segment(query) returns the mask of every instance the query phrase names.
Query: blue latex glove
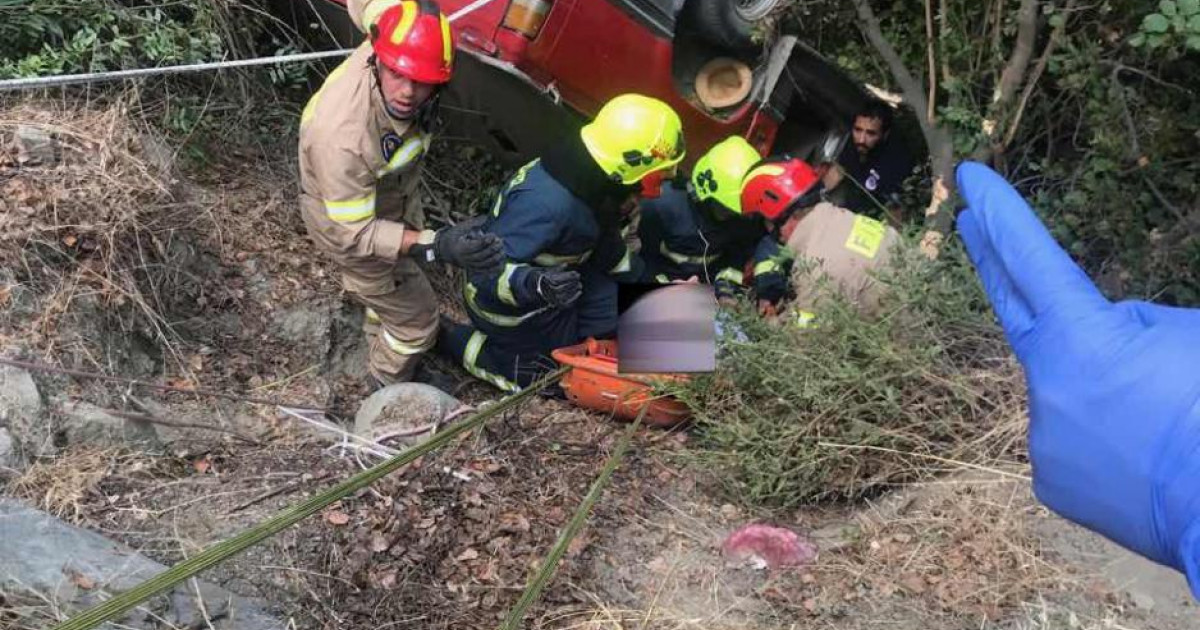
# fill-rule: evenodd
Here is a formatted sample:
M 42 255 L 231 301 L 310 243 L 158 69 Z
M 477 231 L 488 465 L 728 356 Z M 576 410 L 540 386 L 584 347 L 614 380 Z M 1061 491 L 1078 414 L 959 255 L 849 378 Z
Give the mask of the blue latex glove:
M 1054 511 L 1148 558 L 1186 572 L 1194 595 L 1200 600 L 1200 309 L 1173 308 L 1135 301 L 1111 303 L 1053 239 L 1021 196 L 997 174 L 981 164 L 963 163 L 957 170 L 958 186 L 969 207 L 958 217 L 958 228 L 1007 337 L 1025 371 L 1029 391 L 1031 423 L 1029 441 L 1036 496 Z

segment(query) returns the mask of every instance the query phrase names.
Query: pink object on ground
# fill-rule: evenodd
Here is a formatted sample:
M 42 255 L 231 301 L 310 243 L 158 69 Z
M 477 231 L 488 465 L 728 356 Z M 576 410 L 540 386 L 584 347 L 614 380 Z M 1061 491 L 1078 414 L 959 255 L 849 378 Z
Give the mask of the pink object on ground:
M 722 548 L 726 556 L 737 561 L 751 561 L 759 568 L 768 568 L 773 569 L 802 566 L 814 562 L 819 552 L 816 545 L 788 529 L 758 524 L 748 524 L 730 534 L 723 543 Z

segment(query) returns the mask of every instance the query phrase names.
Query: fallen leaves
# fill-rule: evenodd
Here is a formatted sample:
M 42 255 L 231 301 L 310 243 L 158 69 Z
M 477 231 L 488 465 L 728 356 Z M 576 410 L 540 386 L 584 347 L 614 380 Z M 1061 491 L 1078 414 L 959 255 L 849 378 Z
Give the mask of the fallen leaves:
M 350 521 L 350 516 L 344 512 L 336 510 L 326 511 L 324 515 L 325 521 L 331 525 L 340 526 L 347 525 Z
M 211 455 L 207 454 L 192 461 L 192 466 L 196 473 L 203 475 L 212 472 L 215 474 L 214 464 Z
M 385 536 L 378 532 L 372 533 L 370 547 L 373 552 L 379 553 L 387 551 L 391 546 L 391 544 Z
M 93 579 L 77 570 L 71 569 L 67 569 L 65 572 L 70 582 L 77 587 L 84 590 L 93 590 L 97 585 Z
M 530 531 L 530 522 L 523 514 L 516 512 L 506 512 L 499 517 L 499 531 L 503 532 L 518 533 L 522 533 Z

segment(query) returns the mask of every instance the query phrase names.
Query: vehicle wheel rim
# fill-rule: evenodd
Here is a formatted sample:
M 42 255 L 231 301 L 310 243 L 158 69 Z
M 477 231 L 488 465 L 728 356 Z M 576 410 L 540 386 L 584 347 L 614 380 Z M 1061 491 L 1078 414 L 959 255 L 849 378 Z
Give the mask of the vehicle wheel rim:
M 748 21 L 755 21 L 763 18 L 773 11 L 780 2 L 780 0 L 737 0 L 735 6 L 735 10 L 739 17 Z

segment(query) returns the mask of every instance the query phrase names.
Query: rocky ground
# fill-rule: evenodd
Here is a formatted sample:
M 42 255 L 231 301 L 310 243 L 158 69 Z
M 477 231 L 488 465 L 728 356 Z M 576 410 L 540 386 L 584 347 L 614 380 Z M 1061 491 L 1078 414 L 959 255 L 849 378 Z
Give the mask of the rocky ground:
M 285 141 L 271 151 L 230 143 L 202 170 L 178 164 L 168 147 L 118 104 L 11 102 L 0 112 L 0 356 L 169 385 L 184 391 L 167 392 L 45 371 L 0 368 L 0 492 L 166 565 L 182 560 L 377 461 L 272 405 L 189 394 L 196 387 L 328 409 L 327 419 L 349 429 L 365 392 L 359 314 L 343 300 L 327 264 L 309 249 L 296 214 L 293 166 Z M 1138 628 L 1173 630 L 1195 627 L 1200 618 L 1179 577 L 1141 561 L 1050 515 L 1033 501 L 1022 462 L 1000 462 L 995 470 L 952 473 L 934 483 L 899 488 L 871 503 L 812 505 L 786 514 L 749 512 L 720 491 L 719 480 L 688 465 L 689 433 L 644 430 L 526 624 L 538 628 L 900 628 L 963 629 Z M 201 576 L 209 586 L 243 597 L 291 628 L 495 628 L 511 607 L 612 450 L 620 425 L 554 400 L 534 399 L 445 448 Z M 819 544 L 817 562 L 801 570 L 767 571 L 725 561 L 719 543 L 736 527 L 756 519 L 791 528 Z M 465 144 L 442 146 L 426 193 L 439 212 L 478 206 L 502 171 Z M 15 550 L 33 546 L 7 543 L 0 555 L 0 628 L 39 628 L 70 613 L 73 600 L 19 588 L 19 577 L 3 574 Z M 45 555 L 81 599 L 118 584 L 114 571 L 90 576 Z M 143 627 L 219 627 L 220 610 L 139 620 Z M 479 406 L 497 395 L 462 375 L 458 399 Z M 451 312 L 456 309 L 451 278 L 435 280 Z

